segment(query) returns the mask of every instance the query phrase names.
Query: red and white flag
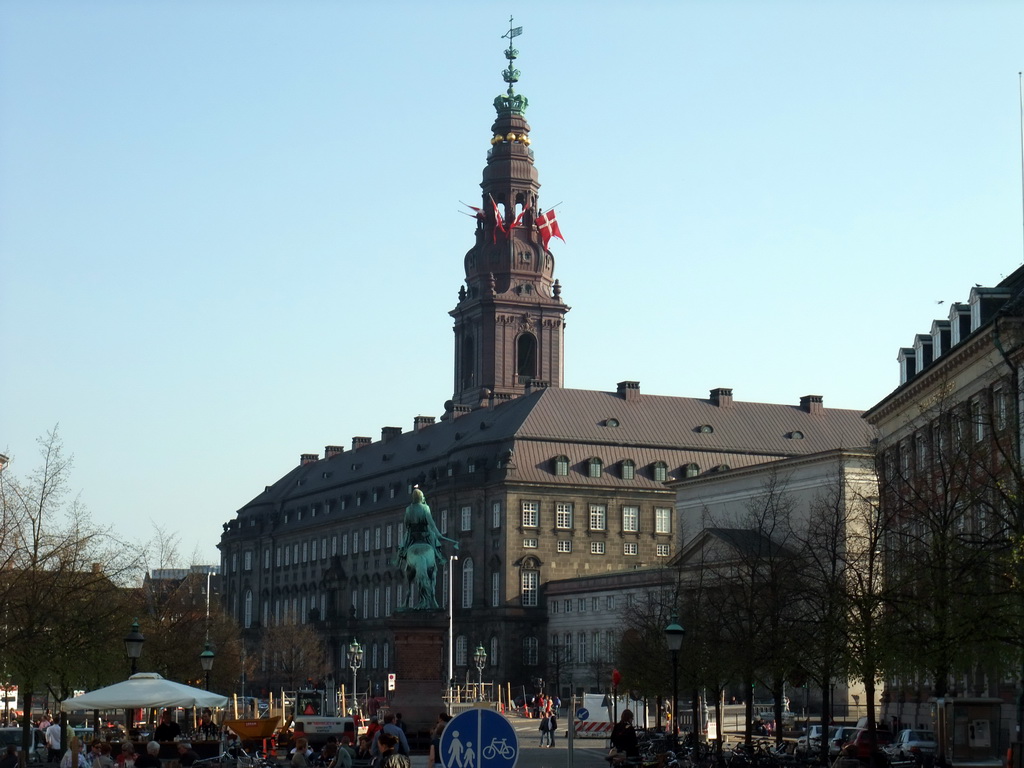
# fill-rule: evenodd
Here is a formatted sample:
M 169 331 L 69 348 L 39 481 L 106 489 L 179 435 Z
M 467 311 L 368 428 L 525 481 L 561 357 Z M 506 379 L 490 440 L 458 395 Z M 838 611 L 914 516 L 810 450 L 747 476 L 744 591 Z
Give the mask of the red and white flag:
M 555 212 L 553 209 L 543 213 L 537 217 L 536 222 L 540 232 L 544 248 L 546 249 L 551 238 L 557 237 L 565 242 L 564 238 L 561 233 L 556 218 Z
M 507 235 L 503 219 L 502 214 L 497 204 L 491 196 L 492 207 L 493 205 L 494 220 L 493 241 L 497 243 L 498 232 Z
M 529 208 L 524 208 L 519 214 L 514 221 L 508 231 L 510 231 L 521 225 L 522 220 Z

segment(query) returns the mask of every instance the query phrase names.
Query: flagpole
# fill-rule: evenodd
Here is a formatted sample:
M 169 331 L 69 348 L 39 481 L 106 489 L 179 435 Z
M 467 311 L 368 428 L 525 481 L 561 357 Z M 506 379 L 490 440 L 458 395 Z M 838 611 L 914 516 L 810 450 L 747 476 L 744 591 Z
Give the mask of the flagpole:
M 1022 90 L 1022 73 L 1018 71 L 1018 84 L 1020 111 L 1021 154 L 1021 175 L 1022 197 L 1022 233 L 1024 233 L 1024 90 Z M 1022 248 L 1024 248 L 1024 241 L 1022 241 Z

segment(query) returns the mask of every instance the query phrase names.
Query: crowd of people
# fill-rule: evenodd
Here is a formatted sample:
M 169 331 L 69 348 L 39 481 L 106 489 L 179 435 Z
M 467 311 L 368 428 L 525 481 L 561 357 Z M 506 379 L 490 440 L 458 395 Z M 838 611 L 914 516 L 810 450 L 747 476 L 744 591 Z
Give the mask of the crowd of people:
M 182 738 L 182 728 L 174 720 L 170 711 L 164 711 L 153 735 L 153 740 L 146 742 L 143 753 L 137 753 L 133 742 L 126 737 L 126 733 L 122 727 L 105 727 L 104 731 L 112 732 L 119 742 L 116 751 L 111 741 L 99 738 L 93 740 L 88 744 L 78 736 L 74 729 L 69 727 L 64 735 L 59 721 L 48 712 L 34 725 L 41 735 L 46 748 L 46 763 L 59 764 L 59 768 L 162 768 L 162 762 L 159 756 L 163 742 L 174 742 L 176 749 L 176 758 L 181 768 L 189 768 L 200 758 L 189 741 Z M 15 768 L 18 764 L 17 746 L 11 745 L 0 759 L 0 768 Z M 66 745 L 62 752 L 62 736 Z

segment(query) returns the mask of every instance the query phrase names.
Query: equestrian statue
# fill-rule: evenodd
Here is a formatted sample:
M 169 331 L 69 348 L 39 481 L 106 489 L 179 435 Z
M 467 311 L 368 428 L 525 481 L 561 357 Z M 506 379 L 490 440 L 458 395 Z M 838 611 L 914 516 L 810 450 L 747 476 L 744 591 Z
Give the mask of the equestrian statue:
M 439 606 L 435 593 L 435 579 L 437 568 L 443 565 L 446 559 L 440 549 L 442 540 L 449 542 L 458 550 L 458 543 L 442 535 L 435 524 L 430 509 L 420 488 L 414 488 L 412 495 L 412 501 L 406 508 L 404 518 L 404 536 L 397 553 L 395 564 L 402 570 L 408 583 L 408 599 L 406 608 L 412 610 L 437 610 Z

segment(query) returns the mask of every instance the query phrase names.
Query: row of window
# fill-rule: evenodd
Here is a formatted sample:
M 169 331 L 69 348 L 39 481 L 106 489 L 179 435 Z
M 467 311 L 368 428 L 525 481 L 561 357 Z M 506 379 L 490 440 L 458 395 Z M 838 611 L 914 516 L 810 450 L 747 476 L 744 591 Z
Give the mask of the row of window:
M 581 631 L 574 634 L 567 631 L 564 635 L 552 634 L 550 640 L 549 655 L 553 662 L 568 664 L 584 665 L 591 661 L 610 660 L 616 655 L 617 647 L 616 636 L 614 630 L 601 630 Z
M 561 599 L 553 598 L 548 601 L 548 612 L 552 614 L 563 613 L 572 613 L 575 605 L 576 611 L 582 613 L 587 611 L 589 606 L 589 610 L 594 612 L 602 610 L 602 603 L 604 611 L 613 612 L 616 608 L 616 595 L 606 595 L 603 600 L 595 595 L 589 598 L 567 598 Z
M 606 555 L 606 541 L 591 541 L 590 546 L 590 554 L 597 555 Z M 573 540 L 557 540 L 555 550 L 559 553 L 571 553 L 573 549 Z M 623 542 L 623 554 L 629 556 L 638 555 L 638 544 L 634 542 Z M 658 543 L 656 547 L 656 556 L 661 557 L 668 557 L 670 553 L 670 545 Z M 539 539 L 528 537 L 523 539 L 523 548 L 530 549 L 539 547 Z
M 912 467 L 919 472 L 923 471 L 935 462 L 950 455 L 951 450 L 966 450 L 971 441 L 981 443 L 988 438 L 990 430 L 1001 432 L 1008 427 L 1010 415 L 1010 401 L 1005 387 L 998 383 L 989 392 L 981 393 L 958 405 L 947 412 L 885 454 L 885 467 L 887 478 L 894 479 L 897 458 L 902 478 L 908 478 Z
M 606 470 L 604 461 L 598 457 L 592 457 L 582 462 L 579 470 L 589 478 L 600 478 L 605 471 L 611 471 L 611 466 Z M 656 461 L 646 467 L 648 476 L 656 482 L 666 482 L 668 478 L 668 464 L 663 461 Z M 629 458 L 617 462 L 619 479 L 630 480 L 635 479 L 638 468 L 635 462 Z M 553 458 L 553 471 L 556 476 L 568 476 L 570 468 L 570 459 L 563 455 Z M 699 474 L 699 466 L 693 462 L 681 468 L 683 477 L 693 477 Z M 645 468 L 640 468 L 641 473 Z
M 592 503 L 587 506 L 586 529 L 593 531 L 605 531 L 608 526 L 608 510 L 606 504 Z M 636 505 L 622 505 L 620 511 L 621 532 L 640 532 L 643 527 L 641 508 Z M 554 510 L 554 525 L 557 530 L 572 530 L 575 526 L 575 508 L 573 502 L 556 502 Z M 673 511 L 671 507 L 654 507 L 650 522 L 651 528 L 657 534 L 671 534 Z M 540 501 L 524 500 L 521 504 L 521 523 L 523 528 L 536 528 L 540 527 L 541 505 Z

